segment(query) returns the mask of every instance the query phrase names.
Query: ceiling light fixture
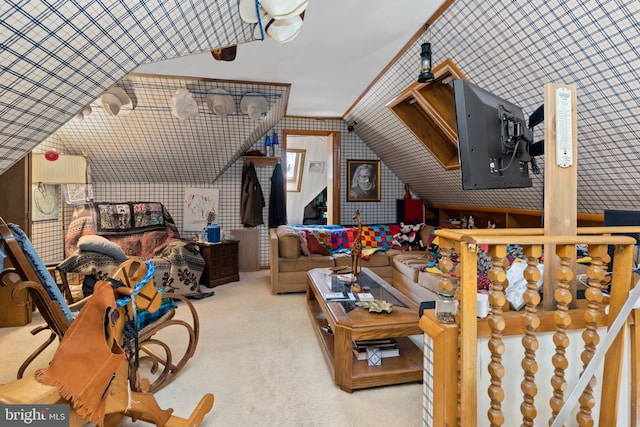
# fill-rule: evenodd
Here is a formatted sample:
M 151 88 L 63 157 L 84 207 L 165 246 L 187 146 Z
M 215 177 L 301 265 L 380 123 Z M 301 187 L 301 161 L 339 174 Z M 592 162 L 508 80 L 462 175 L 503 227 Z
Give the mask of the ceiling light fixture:
M 434 80 L 434 76 L 432 72 L 432 58 L 431 45 L 429 42 L 421 43 L 421 51 L 420 55 L 421 69 L 420 73 L 418 77 L 418 83 L 424 83 L 429 82 Z M 428 24 L 425 24 L 425 32 L 428 30 L 429 26 Z

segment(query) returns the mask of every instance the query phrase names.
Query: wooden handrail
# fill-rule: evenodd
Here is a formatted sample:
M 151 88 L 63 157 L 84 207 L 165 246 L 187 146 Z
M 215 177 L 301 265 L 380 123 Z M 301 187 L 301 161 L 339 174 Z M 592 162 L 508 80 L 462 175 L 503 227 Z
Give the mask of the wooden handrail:
M 640 227 L 581 227 L 579 235 L 553 236 L 545 236 L 543 229 L 520 228 L 500 229 L 439 229 L 435 231 L 436 235 L 456 241 L 477 244 L 543 244 L 547 243 L 566 244 L 635 244 L 636 240 L 630 236 L 608 235 L 615 233 L 640 233 Z
M 640 227 L 580 227 L 576 235 L 545 236 L 542 229 L 440 229 L 436 231 L 442 256 L 439 263 L 442 274 L 439 284 L 441 289 L 454 290 L 459 303 L 457 322 L 456 354 L 451 354 L 451 335 L 447 334 L 448 357 L 458 359 L 458 364 L 450 363 L 446 366 L 457 371 L 456 384 L 438 385 L 440 391 L 454 386 L 458 391 L 456 404 L 451 403 L 451 395 L 434 396 L 435 411 L 444 411 L 440 418 L 464 426 L 489 425 L 496 426 L 505 425 L 505 415 L 502 408 L 504 367 L 502 357 L 505 346 L 503 338 L 512 335 L 522 336 L 522 381 L 523 401 L 519 406 L 522 416 L 522 425 L 532 426 L 537 416 L 539 402 L 535 403 L 539 382 L 551 383 L 553 390 L 549 403 L 552 421 L 564 404 L 567 367 L 577 362 L 568 360 L 567 351 L 570 344 L 569 330 L 582 330 L 583 349 L 580 358 L 585 370 L 599 342 L 598 328 L 609 325 L 628 297 L 631 285 L 631 269 L 636 238 L 611 233 L 640 233 Z M 591 413 L 595 401 L 590 385 L 582 394 L 577 422 L 581 426 L 590 425 L 598 416 L 600 425 L 615 425 L 624 344 L 620 334 L 609 353 L 603 377 L 593 383 L 601 385 L 611 398 L 597 415 Z M 527 262 L 523 275 L 527 286 L 521 298 L 525 305 L 519 312 L 511 311 L 506 300 L 508 286 L 505 263 L 508 245 L 522 245 Z M 560 262 L 553 276 L 555 291 L 543 296 L 553 300 L 558 308 L 551 311 L 543 310 L 537 284 L 541 276 L 537 266 L 544 246 L 552 242 Z M 477 320 L 477 258 L 480 245 L 485 245 L 493 261 L 488 275 L 493 285 L 490 294 L 490 316 L 486 319 Z M 590 282 L 584 299 L 571 308 L 572 296 L 568 286 L 575 276 L 576 245 L 587 245 L 592 261 L 586 272 Z M 553 332 L 554 354 L 536 355 L 541 332 Z M 478 366 L 478 337 L 487 337 L 491 360 L 488 366 Z M 612 288 L 607 282 L 608 249 L 612 245 L 616 246 L 614 269 L 611 275 Z M 488 371 L 491 379 L 488 391 L 478 390 L 478 371 Z M 478 414 L 478 396 L 488 396 L 490 401 L 486 419 Z M 420 320 L 426 335 L 441 330 L 431 323 L 436 320 L 427 316 Z M 553 378 L 536 379 L 539 365 L 553 368 Z M 638 381 L 633 381 L 632 396 L 638 396 Z M 454 265 L 451 250 L 458 254 L 458 266 Z M 610 305 L 610 317 L 605 312 L 605 305 Z M 443 349 L 434 348 L 434 354 L 442 354 Z M 437 378 L 452 378 L 450 372 Z M 434 366 L 434 371 L 439 371 L 444 366 Z M 609 289 L 610 297 L 602 292 Z M 546 362 L 538 359 L 551 357 Z M 634 346 L 640 346 L 637 339 Z

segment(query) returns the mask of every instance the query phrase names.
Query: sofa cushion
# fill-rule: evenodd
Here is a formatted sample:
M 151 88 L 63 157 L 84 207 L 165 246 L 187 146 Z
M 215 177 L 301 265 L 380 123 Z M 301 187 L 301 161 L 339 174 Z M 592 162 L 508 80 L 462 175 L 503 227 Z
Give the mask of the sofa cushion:
M 361 267 L 382 267 L 391 265 L 390 264 L 389 258 L 384 251 L 379 251 L 375 253 L 368 259 L 361 259 L 360 262 Z M 338 254 L 333 254 L 333 258 L 335 259 L 336 266 L 351 266 L 351 255 L 346 253 L 342 253 Z
M 321 268 L 332 267 L 335 265 L 333 257 L 329 256 L 302 256 L 295 259 L 280 259 L 278 264 L 280 273 L 289 272 L 307 271 L 316 268 Z
M 279 256 L 283 258 L 296 258 L 300 256 L 301 248 L 301 243 L 298 235 L 296 231 L 290 227 L 282 225 L 276 229 L 276 233 L 278 236 L 278 246 Z
M 279 246 L 279 253 L 280 257 L 287 258 L 296 258 L 300 256 L 301 250 L 301 243 L 299 237 L 296 235 L 287 235 L 280 238 L 278 242 Z
M 441 275 L 432 273 L 425 271 L 420 271 L 418 274 L 418 278 L 417 282 L 420 286 L 433 292 L 437 294 L 439 291 L 439 282 L 441 278 Z
M 428 255 L 424 252 L 419 253 L 415 252 L 413 253 L 408 253 L 395 256 L 392 260 L 393 267 L 399 272 L 410 279 L 414 282 L 418 283 L 418 275 L 421 267 L 425 265 L 429 260 Z

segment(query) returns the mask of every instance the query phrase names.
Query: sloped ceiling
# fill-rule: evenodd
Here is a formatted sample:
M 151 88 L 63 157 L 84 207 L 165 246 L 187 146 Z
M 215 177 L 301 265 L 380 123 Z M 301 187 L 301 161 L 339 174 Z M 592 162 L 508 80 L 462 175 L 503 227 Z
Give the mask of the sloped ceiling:
M 237 18 L 237 0 L 220 1 L 160 2 L 119 1 L 77 3 L 65 0 L 53 5 L 35 1 L 0 6 L 0 23 L 3 41 L 0 50 L 0 172 L 6 169 L 57 129 L 56 142 L 74 151 L 89 148 L 96 179 L 136 181 L 148 174 L 158 180 L 211 182 L 238 155 L 284 114 L 290 86 L 190 80 L 127 74 L 140 63 L 171 58 L 252 40 L 251 28 Z M 420 44 L 428 39 L 432 43 L 434 65 L 450 57 L 470 81 L 516 104 L 528 115 L 543 102 L 543 86 L 547 82 L 573 84 L 578 87 L 578 211 L 600 213 L 606 208 L 638 208 L 640 204 L 640 152 L 638 145 L 640 134 L 640 26 L 640 4 L 637 0 L 501 1 L 457 0 L 431 25 L 429 32 L 410 45 L 344 116 L 358 135 L 412 191 L 430 203 L 542 209 L 543 174 L 534 176 L 534 186 L 530 189 L 461 191 L 459 171 L 445 171 L 401 122 L 386 108 L 386 104 L 416 79 Z M 189 130 L 178 133 L 170 115 L 159 117 L 150 112 L 167 102 L 174 89 L 191 86 L 199 97 L 218 85 L 237 95 L 252 91 L 269 94 L 271 110 L 264 123 L 250 123 L 246 117 L 227 117 L 225 133 L 216 133 L 216 117 L 205 113 L 184 122 Z M 126 89 L 137 100 L 138 116 L 108 117 L 96 112 L 81 124 L 70 121 L 65 130 L 60 127 L 114 83 Z M 191 149 L 184 146 L 157 154 L 158 145 L 164 149 L 169 137 L 183 142 L 200 141 Z M 201 148 L 206 144 L 216 145 L 216 153 L 204 154 Z M 113 173 L 101 168 L 104 162 L 111 162 Z M 544 173 L 544 158 L 539 158 L 539 165 Z M 359 18 L 366 19 L 366 7 Z M 170 167 L 177 158 L 180 166 Z M 145 174 L 134 174 L 142 167 Z
M 640 50 L 640 3 L 636 1 L 488 1 L 457 0 L 389 69 L 346 116 L 347 123 L 355 123 L 356 132 L 403 182 L 409 183 L 413 191 L 426 200 L 436 204 L 510 207 L 539 210 L 543 208 L 543 192 L 544 156 L 538 159 L 541 175 L 533 175 L 534 187 L 526 189 L 461 191 L 460 171 L 445 171 L 385 105 L 417 78 L 417 67 L 421 42 L 432 42 L 434 66 L 449 57 L 471 82 L 521 107 L 527 116 L 543 103 L 544 83 L 576 84 L 578 100 L 578 212 L 602 213 L 605 208 L 640 209 Z M 536 140 L 542 139 L 541 125 L 534 136 Z
M 124 89 L 134 100 L 134 109 L 129 115 L 125 110 L 116 116 L 109 115 L 94 100 L 91 114 L 82 120 L 72 119 L 51 137 L 52 146 L 63 147 L 66 153 L 89 153 L 93 182 L 147 182 L 212 183 L 236 160 L 284 116 L 289 85 L 266 85 L 251 83 L 130 75 L 118 81 L 118 86 Z M 190 91 L 199 108 L 198 114 L 185 120 L 179 120 L 171 114 L 170 101 L 177 88 L 185 88 Z M 225 90 L 234 98 L 235 111 L 223 118 L 212 113 L 207 107 L 206 96 L 217 88 Z M 262 120 L 254 120 L 241 111 L 240 104 L 245 94 L 259 94 L 265 98 L 270 109 Z
M 7 1 L 0 5 L 0 26 L 3 40 L 0 49 L 0 133 L 2 140 L 0 147 L 0 171 L 4 171 L 96 98 L 141 63 L 176 57 L 253 40 L 253 29 L 238 18 L 237 1 L 169 1 L 165 2 L 113 1 L 90 1 L 80 3 L 69 1 L 54 2 L 30 1 L 11 4 Z

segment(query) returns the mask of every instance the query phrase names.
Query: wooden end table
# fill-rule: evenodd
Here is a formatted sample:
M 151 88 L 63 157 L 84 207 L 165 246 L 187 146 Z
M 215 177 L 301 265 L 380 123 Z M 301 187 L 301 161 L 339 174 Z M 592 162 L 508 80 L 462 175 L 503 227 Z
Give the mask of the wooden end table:
M 208 244 L 210 243 L 198 243 L 201 254 L 205 261 L 205 268 L 199 282 L 209 288 L 232 282 L 239 281 L 239 260 L 238 247 L 239 242 L 236 240 L 225 240 L 218 243 Z
M 377 300 L 384 300 L 393 304 L 392 313 L 371 313 L 367 309 L 356 306 L 354 302 L 327 302 L 324 297 L 325 292 L 336 291 L 337 277 L 327 268 L 317 268 L 309 271 L 307 275 L 307 306 L 322 349 L 333 372 L 335 382 L 344 391 L 351 392 L 355 389 L 411 382 L 421 382 L 423 378 L 423 352 L 407 336 L 423 334 L 419 326 L 418 306 L 403 294 L 367 268 L 363 268 L 361 283 L 372 287 L 369 291 Z M 383 358 L 380 366 L 369 366 L 367 361 L 357 360 L 352 351 L 352 341 L 357 340 L 379 339 L 382 338 L 396 338 L 399 348 L 399 356 Z M 327 325 L 334 335 L 325 331 Z

